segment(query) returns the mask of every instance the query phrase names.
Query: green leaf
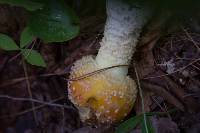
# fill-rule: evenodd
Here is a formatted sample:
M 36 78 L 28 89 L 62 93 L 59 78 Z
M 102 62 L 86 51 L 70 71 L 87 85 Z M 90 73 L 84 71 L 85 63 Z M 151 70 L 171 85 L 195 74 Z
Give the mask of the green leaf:
M 28 25 L 35 36 L 36 36 L 47 42 L 61 42 L 69 40 L 73 38 L 78 35 L 79 31 L 79 19 L 71 8 L 67 6 L 65 2 L 62 0 L 49 0 L 45 5 L 43 9 L 42 10 L 38 10 L 34 12 L 31 13 L 31 16 L 29 20 Z
M 142 120 L 143 116 L 141 115 L 137 115 L 139 116 L 135 116 L 131 118 L 119 125 L 115 132 L 118 133 L 128 133 L 130 130 L 135 128 Z
M 142 126 L 141 126 L 142 133 L 155 133 L 155 131 L 152 125 L 152 123 L 151 123 L 150 116 L 146 116 L 146 121 L 143 119 L 141 124 Z M 143 118 L 144 118 L 144 117 Z
M 26 49 L 22 49 L 22 54 L 24 58 L 25 58 L 27 62 L 33 65 L 44 67 L 46 67 L 46 64 L 43 58 L 40 53 L 39 54 L 36 50 Z
M 0 33 L 0 48 L 6 50 L 10 51 L 11 50 L 19 50 L 19 48 L 16 44 L 13 39 L 8 36 L 4 34 Z
M 33 36 L 31 32 L 28 27 L 26 27 L 21 34 L 20 43 L 20 48 L 22 48 L 31 43 L 33 39 Z
M 173 112 L 177 111 L 177 109 L 173 109 L 167 112 L 150 112 L 143 114 L 141 114 L 137 116 L 135 116 L 129 119 L 118 126 L 115 132 L 118 133 L 127 133 L 132 129 L 133 129 L 140 123 L 142 124 L 142 128 L 143 132 L 147 130 L 145 130 L 144 121 L 144 115 L 146 115 L 147 120 L 146 124 L 147 122 L 147 128 L 149 132 L 147 133 L 154 133 L 155 131 L 152 126 L 151 124 L 150 117 L 150 116 L 157 115 L 161 116 L 166 115 L 169 113 L 175 113 Z
M 18 6 L 23 7 L 27 10 L 30 11 L 34 11 L 43 7 L 43 4 L 41 3 L 36 2 L 29 0 L 0 0 L 0 3 L 5 4 L 9 4 L 13 6 Z

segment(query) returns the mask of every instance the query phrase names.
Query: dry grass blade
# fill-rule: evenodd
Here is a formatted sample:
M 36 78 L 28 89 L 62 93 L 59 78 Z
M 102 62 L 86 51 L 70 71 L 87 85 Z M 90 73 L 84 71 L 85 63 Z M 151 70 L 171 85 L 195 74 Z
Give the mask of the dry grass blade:
M 139 93 L 141 100 L 141 102 L 142 106 L 141 104 L 143 116 L 144 125 L 146 133 L 148 133 L 149 132 L 147 124 L 147 116 L 146 116 L 144 104 L 143 93 L 141 86 L 139 77 L 135 64 L 134 65 L 134 69 L 136 74 L 138 89 L 139 87 Z
M 30 82 L 28 78 L 28 74 L 26 65 L 23 57 L 23 66 L 24 72 L 26 79 L 27 88 L 28 92 L 30 98 L 32 99 L 33 97 L 31 89 Z M 30 101 L 33 109 L 33 114 L 36 125 L 38 125 L 39 124 L 37 118 L 36 112 L 34 108 L 35 108 L 35 105 L 33 101 Z
M 60 73 L 49 73 L 36 76 L 23 77 L 14 79 L 8 81 L 4 81 L 4 82 L 0 84 L 0 88 L 1 88 L 11 85 L 21 82 L 23 82 L 25 80 L 29 79 L 29 80 L 34 78 L 41 77 L 46 78 L 44 77 L 56 76 L 60 76 L 68 74 L 70 72 L 62 72 Z M 110 69 L 118 67 L 126 67 L 129 65 L 118 65 L 109 67 L 106 68 L 100 69 L 96 71 L 83 75 L 82 76 L 71 79 L 64 79 L 67 81 L 75 81 L 80 80 L 93 75 L 97 74 Z
M 185 66 L 182 67 L 176 70 L 171 73 L 164 74 L 157 76 L 147 77 L 142 78 L 144 79 L 151 79 L 158 78 L 165 77 L 169 75 L 171 75 L 184 70 L 188 67 L 200 60 L 200 59 L 196 59 L 198 60 L 195 60 L 191 62 Z
M 198 50 L 198 52 L 200 52 L 200 48 L 197 43 L 196 43 L 192 37 L 185 28 L 181 27 L 181 28 L 185 33 L 186 35 L 189 39 L 195 46 Z

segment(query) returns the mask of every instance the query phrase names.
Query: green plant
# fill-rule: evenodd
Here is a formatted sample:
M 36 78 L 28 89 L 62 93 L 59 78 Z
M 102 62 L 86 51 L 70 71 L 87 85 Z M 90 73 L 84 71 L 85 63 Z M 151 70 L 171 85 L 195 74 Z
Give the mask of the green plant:
M 73 38 L 78 35 L 79 31 L 79 19 L 73 10 L 66 4 L 64 0 L 0 0 L 0 3 L 11 4 L 9 5 L 23 7 L 27 10 L 28 16 L 28 21 L 27 26 L 33 34 L 35 37 L 39 37 L 41 39 L 46 42 L 60 42 L 67 41 Z
M 138 115 L 131 118 L 119 125 L 117 129 L 116 128 L 116 133 L 127 133 L 133 129 L 139 124 L 141 125 L 141 127 L 142 133 L 153 133 L 155 132 L 152 126 L 150 119 L 151 115 L 148 116 L 146 113 L 145 115 L 147 115 L 146 123 L 147 125 L 147 130 L 144 125 L 145 122 L 143 118 L 144 118 L 144 115 L 145 114 L 140 114 L 142 115 Z
M 3 34 L 0 34 L 0 48 L 10 51 L 11 50 L 20 50 L 24 58 L 25 58 L 27 62 L 33 65 L 46 67 L 46 65 L 42 57 L 37 51 L 24 48 L 25 46 L 31 42 L 33 38 L 32 37 L 34 36 L 39 38 L 48 43 L 51 42 L 60 42 L 67 41 L 73 38 L 78 35 L 79 31 L 79 19 L 75 13 L 64 1 L 65 0 L 0 0 L 0 3 L 6 4 L 10 4 L 12 6 L 18 6 L 22 7 L 26 9 L 28 14 L 28 19 L 27 28 L 22 32 L 20 42 L 20 47 L 17 46 L 13 40 L 9 37 Z
M 129 119 L 120 124 L 117 128 L 115 132 L 116 133 L 128 133 L 138 125 L 142 126 L 141 127 L 141 132 L 144 133 L 155 133 L 155 131 L 153 127 L 150 119 L 151 117 L 156 115 L 157 116 L 161 116 L 166 115 L 170 113 L 172 113 L 176 111 L 176 109 L 173 109 L 167 112 L 153 112 L 145 113 L 132 117 Z M 146 117 L 146 121 L 147 129 L 144 125 L 145 121 L 144 120 L 144 114 Z
M 67 41 L 75 37 L 79 32 L 79 19 L 71 8 L 68 6 L 66 4 L 63 0 L 48 0 L 50 1 L 46 2 L 42 9 L 37 10 L 30 13 L 30 15 L 29 20 L 27 24 L 30 28 L 34 35 L 40 38 L 46 42 L 60 42 Z
M 8 51 L 20 51 L 24 59 L 29 63 L 33 65 L 44 67 L 46 67 L 46 64 L 43 59 L 41 55 L 35 50 L 31 49 L 27 49 L 26 46 L 31 43 L 34 37 L 31 33 L 29 29 L 30 28 L 25 28 L 22 33 L 20 39 L 20 44 L 19 46 L 15 43 L 13 39 L 8 36 L 4 34 L 1 34 L 0 32 L 0 48 L 1 48 Z

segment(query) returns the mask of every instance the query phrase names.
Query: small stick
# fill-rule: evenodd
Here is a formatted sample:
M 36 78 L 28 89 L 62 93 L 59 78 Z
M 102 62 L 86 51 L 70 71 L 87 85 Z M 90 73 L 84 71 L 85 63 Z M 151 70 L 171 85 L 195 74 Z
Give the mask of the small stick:
M 1 116 L 0 119 L 9 118 L 10 117 L 14 117 L 28 113 L 34 110 L 33 109 L 32 107 L 30 108 L 25 110 L 17 113 L 16 114 L 8 115 Z M 47 102 L 48 104 L 48 106 L 52 106 L 56 107 L 54 106 L 59 107 L 56 105 L 59 105 L 60 108 L 60 105 L 59 104 L 53 104 L 53 103 L 58 101 L 64 98 L 64 96 L 59 98 L 58 98 L 49 102 Z M 41 104 L 43 105 L 36 106 L 34 109 L 36 110 L 46 106 L 47 104 L 45 102 L 41 101 L 38 102 L 43 102 Z M 0 95 L 0 98 L 11 98 L 9 99 L 14 100 L 13 97 L 5 95 Z M 67 109 L 73 109 L 75 108 L 70 108 L 70 107 Z M 31 100 L 33 99 L 29 99 L 27 100 Z M 66 108 L 65 105 L 64 108 Z M 20 100 L 22 100 L 21 98 Z
M 26 81 L 28 93 L 30 98 L 32 99 L 33 97 L 31 90 L 30 82 L 28 78 L 26 78 Z M 37 118 L 36 111 L 34 110 L 35 106 L 33 101 L 31 101 L 31 103 L 33 110 L 33 114 L 36 125 L 39 125 Z M 24 59 L 25 58 L 22 58 L 23 66 L 25 77 L 28 77 L 28 74 L 26 66 Z
M 40 100 L 29 98 L 24 98 L 14 97 L 6 95 L 0 95 L 0 98 L 4 98 L 13 100 L 18 101 L 26 101 L 35 103 L 44 104 L 45 105 L 57 107 L 69 109 L 74 109 L 71 107 L 58 104 L 55 104 L 51 102 L 40 101 Z M 56 99 L 59 100 L 61 99 Z

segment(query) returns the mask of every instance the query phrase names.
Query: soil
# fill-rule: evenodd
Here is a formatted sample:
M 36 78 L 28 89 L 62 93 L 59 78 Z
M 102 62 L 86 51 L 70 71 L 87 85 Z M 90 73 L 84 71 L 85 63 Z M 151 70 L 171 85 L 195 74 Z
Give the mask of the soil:
M 0 128 L 0 133 L 66 133 L 112 133 L 119 124 L 111 125 L 88 125 L 81 122 L 77 110 L 68 98 L 67 85 L 67 81 L 71 67 L 75 61 L 86 55 L 97 54 L 102 36 L 105 16 L 89 16 L 82 18 L 81 25 L 81 33 L 75 38 L 67 42 L 60 43 L 46 44 L 37 38 L 34 49 L 40 52 L 48 65 L 47 68 L 36 67 L 24 62 L 18 52 L 7 52 L 0 49 Z M 151 34 L 144 45 L 139 46 L 134 58 L 135 61 L 131 64 L 129 73 L 136 81 L 135 69 L 139 75 L 139 79 L 144 96 L 143 96 L 145 112 L 167 112 L 174 109 L 177 111 L 170 113 L 166 116 L 154 116 L 150 119 L 157 133 L 176 133 L 180 132 L 189 133 L 200 133 L 200 33 L 191 27 L 184 25 L 183 27 L 166 34 Z M 9 35 L 18 42 L 20 34 L 26 22 L 26 18 L 22 9 L 3 5 L 5 6 L 0 6 L 0 33 L 4 33 Z M 138 94 L 137 101 L 133 110 L 127 119 L 136 114 L 141 114 L 141 99 Z M 141 132 L 139 126 L 131 132 Z

